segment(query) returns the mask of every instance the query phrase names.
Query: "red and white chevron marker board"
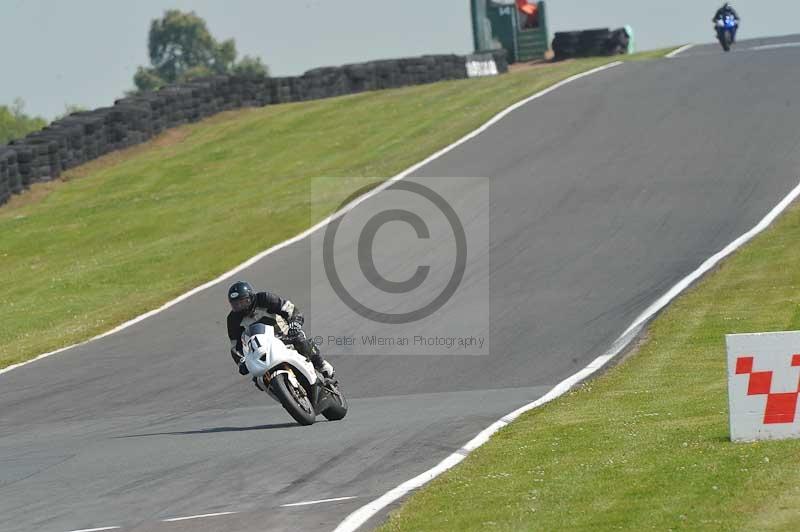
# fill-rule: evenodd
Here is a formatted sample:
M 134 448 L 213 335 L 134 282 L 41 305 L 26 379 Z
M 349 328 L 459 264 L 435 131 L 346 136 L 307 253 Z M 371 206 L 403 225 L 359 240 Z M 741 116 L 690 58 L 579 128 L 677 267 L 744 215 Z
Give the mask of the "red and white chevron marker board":
M 800 438 L 800 411 L 797 406 L 800 393 L 800 332 L 779 332 L 775 333 L 739 334 L 726 336 L 728 360 L 728 381 L 731 437 L 732 441 L 748 441 L 768 439 Z

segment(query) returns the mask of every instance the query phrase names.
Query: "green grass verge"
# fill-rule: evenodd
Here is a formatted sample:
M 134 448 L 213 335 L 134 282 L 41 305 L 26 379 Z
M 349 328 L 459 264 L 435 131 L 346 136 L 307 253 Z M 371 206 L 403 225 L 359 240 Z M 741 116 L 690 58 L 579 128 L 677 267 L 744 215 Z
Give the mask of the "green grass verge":
M 0 367 L 26 360 L 44 352 L 87 339 L 153 308 L 218 275 L 272 245 L 297 234 L 311 224 L 333 210 L 349 194 L 365 184 L 365 178 L 389 178 L 475 128 L 506 106 L 576 73 L 610 62 L 610 58 L 594 58 L 549 65 L 495 78 L 456 81 L 324 100 L 224 113 L 200 123 L 172 130 L 153 142 L 94 162 L 69 173 L 66 182 L 42 185 L 0 209 Z M 313 203 L 309 201 L 309 180 L 316 176 L 342 177 L 327 189 L 315 189 Z
M 411 497 L 380 530 L 384 532 L 454 530 L 694 530 L 800 530 L 800 441 L 734 444 L 729 441 L 727 395 L 725 333 L 800 330 L 800 247 L 800 205 L 793 205 L 775 225 L 722 264 L 720 268 L 679 299 L 654 321 L 638 351 L 622 364 L 559 399 L 520 417 L 457 466 Z

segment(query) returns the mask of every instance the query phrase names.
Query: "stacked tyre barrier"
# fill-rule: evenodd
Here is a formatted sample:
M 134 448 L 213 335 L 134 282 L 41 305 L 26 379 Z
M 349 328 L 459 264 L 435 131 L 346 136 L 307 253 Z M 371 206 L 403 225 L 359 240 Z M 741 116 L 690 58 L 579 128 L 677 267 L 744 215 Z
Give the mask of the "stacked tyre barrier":
M 17 156 L 15 151 L 6 147 L 0 147 L 0 204 L 5 203 L 13 193 L 20 193 L 23 189 L 17 167 Z
M 613 31 L 606 28 L 569 32 L 556 32 L 552 44 L 555 61 L 578 57 L 609 56 L 627 53 L 630 37 L 624 27 Z
M 18 194 L 34 183 L 56 179 L 66 170 L 111 152 L 142 143 L 167 129 L 200 120 L 226 110 L 319 99 L 376 90 L 431 83 L 446 80 L 464 79 L 468 77 L 468 63 L 482 62 L 482 74 L 508 72 L 508 67 L 503 49 L 474 56 L 436 55 L 371 62 L 313 69 L 297 77 L 274 77 L 214 76 L 168 86 L 156 91 L 148 91 L 117 100 L 113 106 L 71 114 L 53 122 L 42 130 L 0 147 L 0 206 L 7 201 L 11 194 Z

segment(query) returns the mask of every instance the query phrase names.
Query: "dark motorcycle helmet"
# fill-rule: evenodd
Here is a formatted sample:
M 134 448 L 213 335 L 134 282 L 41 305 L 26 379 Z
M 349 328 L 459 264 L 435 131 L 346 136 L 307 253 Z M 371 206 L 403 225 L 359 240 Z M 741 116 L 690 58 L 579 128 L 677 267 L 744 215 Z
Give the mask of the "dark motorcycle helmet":
M 256 293 L 252 286 L 248 283 L 243 281 L 239 281 L 230 286 L 228 293 L 228 301 L 231 307 L 234 312 L 251 311 L 254 305 Z

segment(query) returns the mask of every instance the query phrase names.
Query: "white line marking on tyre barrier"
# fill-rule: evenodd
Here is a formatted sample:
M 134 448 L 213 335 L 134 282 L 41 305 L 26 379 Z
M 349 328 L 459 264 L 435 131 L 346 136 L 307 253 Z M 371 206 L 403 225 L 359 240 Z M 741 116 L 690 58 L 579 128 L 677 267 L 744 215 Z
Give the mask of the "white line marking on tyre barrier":
M 204 514 L 182 517 L 171 518 L 167 519 L 163 519 L 162 522 L 175 522 L 189 520 L 204 518 L 220 516 L 236 514 L 237 512 L 230 511 L 226 512 L 223 512 Z
M 292 507 L 305 506 L 325 503 L 341 501 L 351 500 L 359 497 L 357 496 L 344 496 L 346 497 L 341 497 L 325 499 L 285 504 L 279 506 L 282 507 Z
M 218 277 L 193 289 L 153 310 L 143 314 L 91 339 L 39 355 L 33 359 L 0 369 L 0 375 L 50 356 L 78 347 L 121 331 L 164 311 L 196 294 L 229 278 L 259 261 L 265 257 L 304 239 L 348 212 L 362 202 L 370 198 L 411 174 L 415 171 L 477 136 L 515 110 L 534 100 L 538 99 L 563 86 L 577 80 L 620 65 L 623 62 L 617 61 L 570 77 L 559 82 L 506 108 L 477 129 L 418 163 L 382 183 L 378 186 L 305 231 L 258 254 Z
M 82 529 L 70 531 L 71 532 L 98 532 L 102 531 L 119 529 L 122 527 L 118 526 L 111 526 L 109 527 L 102 527 L 96 528 Z
M 673 51 L 667 54 L 665 57 L 671 59 L 695 46 L 694 44 L 687 44 L 681 47 L 680 47 Z
M 471 452 L 485 443 L 496 432 L 524 413 L 553 400 L 567 392 L 576 384 L 590 376 L 603 367 L 626 347 L 638 334 L 649 320 L 688 287 L 724 259 L 765 229 L 800 195 L 800 184 L 798 184 L 754 227 L 705 261 L 695 270 L 680 281 L 639 315 L 614 343 L 606 353 L 592 361 L 589 365 L 561 382 L 542 397 L 508 414 L 485 429 L 457 451 L 446 458 L 436 466 L 405 482 L 347 516 L 334 532 L 353 532 L 387 506 L 413 490 L 418 488 L 459 463 Z
M 469 55 L 466 63 L 467 77 L 472 78 L 490 76 L 495 76 L 499 75 L 498 69 L 493 54 L 474 54 L 470 56 Z

